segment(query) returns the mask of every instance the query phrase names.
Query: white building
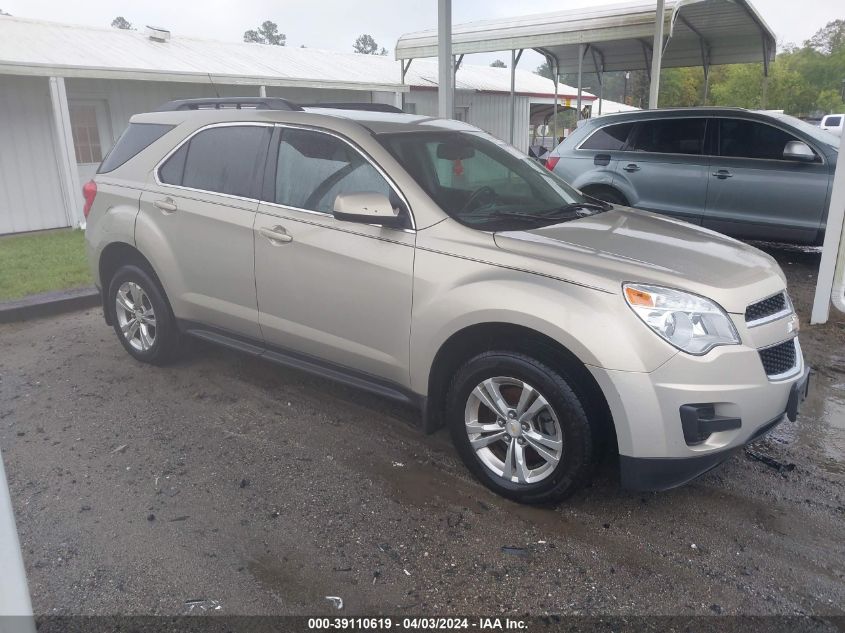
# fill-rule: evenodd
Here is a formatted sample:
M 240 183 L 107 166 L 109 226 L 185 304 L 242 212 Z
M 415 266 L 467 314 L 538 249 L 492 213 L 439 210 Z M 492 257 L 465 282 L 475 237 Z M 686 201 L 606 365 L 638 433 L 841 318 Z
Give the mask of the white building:
M 4 16 L 0 18 L 0 234 L 78 225 L 82 220 L 81 185 L 92 177 L 99 163 L 134 114 L 151 110 L 167 101 L 179 98 L 226 96 L 280 96 L 299 103 L 336 102 L 374 102 L 398 105 L 420 114 L 436 116 L 437 63 L 415 59 L 402 85 L 400 63 L 385 57 L 304 48 L 282 47 L 171 36 L 167 31 L 148 29 L 144 32 L 62 24 Z M 456 116 L 507 140 L 510 117 L 510 74 L 507 69 L 462 65 L 456 76 Z M 553 103 L 553 82 L 528 71 L 516 70 L 515 145 L 527 152 L 531 108 Z M 574 100 L 574 88 L 559 86 L 559 103 L 565 106 Z M 586 93 L 585 103 L 595 98 Z

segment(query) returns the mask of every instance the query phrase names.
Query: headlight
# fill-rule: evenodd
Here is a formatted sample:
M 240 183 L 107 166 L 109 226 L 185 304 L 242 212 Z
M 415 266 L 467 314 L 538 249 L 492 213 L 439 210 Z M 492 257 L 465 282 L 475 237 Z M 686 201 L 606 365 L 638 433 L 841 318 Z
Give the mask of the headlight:
M 739 344 L 740 340 L 734 325 L 723 309 L 713 301 L 700 296 L 664 287 L 639 284 L 623 284 L 623 293 L 628 304 L 641 320 L 666 341 L 685 352 L 696 355 L 702 355 L 719 345 Z

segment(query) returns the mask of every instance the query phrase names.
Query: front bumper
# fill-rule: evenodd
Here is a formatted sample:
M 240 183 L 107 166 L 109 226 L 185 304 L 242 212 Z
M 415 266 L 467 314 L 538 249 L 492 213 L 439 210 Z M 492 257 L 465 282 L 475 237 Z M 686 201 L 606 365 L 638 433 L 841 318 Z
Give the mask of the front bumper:
M 805 399 L 809 389 L 810 375 L 809 369 L 805 369 L 801 379 L 792 384 L 786 410 L 772 420 L 758 428 L 752 436 L 743 444 L 728 449 L 720 450 L 697 456 L 681 458 L 639 458 L 620 455 L 620 474 L 623 485 L 627 488 L 639 491 L 658 491 L 670 489 L 687 483 L 721 464 L 739 451 L 747 444 L 765 435 L 779 424 L 786 417 L 793 421 L 797 418 L 799 405 Z
M 796 364 L 793 371 L 774 380 L 766 375 L 757 349 L 745 345 L 719 347 L 702 358 L 680 353 L 651 373 L 630 372 L 590 368 L 605 395 L 613 417 L 619 449 L 623 486 L 644 490 L 660 490 L 680 485 L 710 470 L 747 444 L 773 428 L 785 415 L 794 418 L 807 389 L 808 374 L 796 340 Z M 691 433 L 688 417 L 690 409 L 700 413 L 702 434 L 700 438 Z

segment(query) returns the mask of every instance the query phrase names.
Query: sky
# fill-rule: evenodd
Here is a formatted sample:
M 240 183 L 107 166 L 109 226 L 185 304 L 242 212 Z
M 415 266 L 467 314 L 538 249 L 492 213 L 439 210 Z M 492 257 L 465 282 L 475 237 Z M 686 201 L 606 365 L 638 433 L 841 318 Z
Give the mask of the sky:
M 138 27 L 153 25 L 168 28 L 175 35 L 191 36 L 228 41 L 240 41 L 244 32 L 269 19 L 277 23 L 281 32 L 287 34 L 287 45 L 352 51 L 352 43 L 361 33 L 368 33 L 392 55 L 396 40 L 403 33 L 435 28 L 437 24 L 437 0 L 215 0 L 204 0 L 200 3 L 189 0 L 85 0 L 76 3 L 65 0 L 0 0 L 0 9 L 17 16 L 80 24 L 108 26 L 114 17 L 121 15 Z M 828 22 L 845 16 L 845 4 L 838 0 L 750 0 L 775 33 L 779 44 L 793 43 L 800 44 Z M 618 3 L 616 0 L 453 0 L 453 23 Z M 496 54 L 467 55 L 463 63 L 488 64 L 497 57 L 510 64 L 510 52 Z M 533 69 L 544 61 L 538 53 L 526 51 L 518 68 Z

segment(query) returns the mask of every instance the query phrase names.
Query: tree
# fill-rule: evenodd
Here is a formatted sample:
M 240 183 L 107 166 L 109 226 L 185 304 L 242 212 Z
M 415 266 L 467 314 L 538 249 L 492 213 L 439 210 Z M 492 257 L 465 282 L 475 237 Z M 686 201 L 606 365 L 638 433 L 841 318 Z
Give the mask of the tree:
M 540 75 L 549 79 L 554 79 L 552 70 L 548 63 L 549 62 L 545 62 L 537 67 L 535 71 L 536 74 Z
M 501 60 L 500 59 L 496 59 L 489 65 L 492 67 L 501 68 L 505 68 L 507 67 L 505 63 Z
M 379 50 L 379 46 L 371 35 L 367 34 L 362 34 L 354 41 L 353 48 L 354 52 L 361 54 L 375 54 L 386 55 L 387 53 L 386 49 L 382 48 L 380 53 Z
M 122 16 L 118 16 L 111 21 L 111 27 L 123 30 L 134 30 L 132 23 L 131 23 Z
M 837 19 L 827 23 L 826 26 L 820 29 L 809 39 L 805 43 L 805 48 L 811 48 L 825 55 L 828 55 L 842 49 L 845 44 L 845 20 L 841 19 Z
M 256 29 L 251 29 L 244 32 L 243 39 L 244 42 L 265 44 L 272 45 L 285 46 L 286 40 L 286 35 L 278 32 L 278 25 L 270 20 L 266 20 Z

